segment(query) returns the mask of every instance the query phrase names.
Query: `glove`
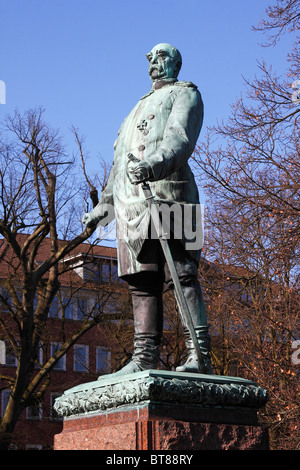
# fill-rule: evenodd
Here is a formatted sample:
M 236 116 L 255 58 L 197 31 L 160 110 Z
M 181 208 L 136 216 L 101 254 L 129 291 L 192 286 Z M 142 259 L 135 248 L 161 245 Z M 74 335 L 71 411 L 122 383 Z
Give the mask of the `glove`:
M 127 169 L 127 173 L 128 177 L 132 184 L 139 184 L 145 181 L 153 179 L 153 175 L 151 167 L 146 161 L 139 161 L 139 163 L 137 163 L 130 161 L 128 164 Z
M 114 208 L 112 205 L 106 204 L 98 204 L 92 211 L 84 214 L 82 221 L 84 225 L 88 228 L 91 228 L 97 226 L 101 221 L 101 225 L 105 226 L 106 225 L 111 222 L 114 218 Z
M 82 221 L 84 225 L 88 228 L 92 228 L 92 227 L 97 225 L 99 221 L 98 217 L 94 217 L 96 216 L 92 213 L 94 212 L 92 211 L 88 213 L 85 213 L 82 220 Z

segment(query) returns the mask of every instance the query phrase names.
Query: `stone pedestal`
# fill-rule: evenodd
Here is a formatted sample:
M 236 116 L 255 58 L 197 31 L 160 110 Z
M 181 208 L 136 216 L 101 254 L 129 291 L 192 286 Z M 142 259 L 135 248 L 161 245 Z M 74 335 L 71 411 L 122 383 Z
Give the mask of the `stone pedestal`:
M 75 387 L 65 392 L 63 396 L 56 400 L 56 411 L 64 416 L 63 432 L 55 436 L 54 450 L 169 450 L 175 451 L 188 450 L 243 450 L 268 450 L 268 438 L 266 430 L 259 426 L 257 420 L 257 410 L 267 402 L 267 393 L 255 383 L 239 378 L 179 373 L 155 370 L 150 370 L 122 377 L 106 376 L 100 380 Z

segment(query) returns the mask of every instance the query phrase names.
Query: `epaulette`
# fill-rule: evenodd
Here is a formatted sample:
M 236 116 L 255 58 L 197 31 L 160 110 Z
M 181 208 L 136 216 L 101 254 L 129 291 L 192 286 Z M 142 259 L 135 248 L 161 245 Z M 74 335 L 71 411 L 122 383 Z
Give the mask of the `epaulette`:
M 189 81 L 178 81 L 174 83 L 175 86 L 186 87 L 190 87 L 195 89 L 199 88 L 196 85 Z

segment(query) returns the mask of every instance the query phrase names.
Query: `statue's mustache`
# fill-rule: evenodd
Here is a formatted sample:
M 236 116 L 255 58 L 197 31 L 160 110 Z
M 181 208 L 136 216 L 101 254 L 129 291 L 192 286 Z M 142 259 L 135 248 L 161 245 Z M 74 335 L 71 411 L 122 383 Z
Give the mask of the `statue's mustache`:
M 149 71 L 150 75 L 154 70 L 158 70 L 156 71 L 160 72 L 164 69 L 161 66 L 157 65 L 153 65 L 149 67 Z

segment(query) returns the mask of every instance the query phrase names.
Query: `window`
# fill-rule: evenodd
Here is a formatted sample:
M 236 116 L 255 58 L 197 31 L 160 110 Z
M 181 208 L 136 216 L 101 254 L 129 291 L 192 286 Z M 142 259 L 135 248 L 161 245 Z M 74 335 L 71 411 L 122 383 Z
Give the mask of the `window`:
M 53 369 L 54 370 L 61 371 L 65 371 L 66 369 L 66 356 L 64 355 L 58 360 Z M 61 343 L 51 343 L 50 348 L 50 353 L 52 357 L 60 348 L 61 346 Z
M 102 264 L 101 267 L 101 280 L 105 282 L 109 282 L 110 280 L 110 265 L 108 264 Z
M 88 353 L 90 348 L 86 345 L 75 345 L 74 348 L 74 371 L 81 372 L 87 372 L 88 370 L 89 361 L 89 357 Z
M 52 302 L 49 309 L 49 316 L 52 318 L 58 318 L 59 304 L 58 299 L 59 298 L 55 297 Z
M 65 319 L 73 319 L 73 299 L 69 299 L 65 298 L 63 300 L 63 314 Z
M 113 281 L 118 281 L 118 269 L 117 264 L 112 264 L 111 269 L 111 277 Z
M 4 341 L 2 340 L 0 340 L 0 364 L 6 364 L 6 346 Z
M 13 366 L 11 367 L 16 367 L 17 365 L 17 359 L 14 353 L 10 353 L 9 350 L 6 350 L 6 365 Z
M 39 296 L 35 295 L 33 303 L 33 307 L 34 311 L 35 312 L 38 306 L 38 297 Z
M 8 402 L 10 395 L 10 389 L 4 389 L 6 390 L 2 390 L 1 395 L 1 417 L 5 416 L 4 415 L 5 410 L 8 403 Z
M 77 298 L 77 320 L 83 320 L 86 315 L 87 315 L 87 299 L 85 298 Z
M 7 366 L 16 367 L 17 365 L 17 359 L 16 354 L 9 340 L 3 340 L 5 341 L 0 341 L 0 364 L 7 365 Z
M 97 347 L 96 350 L 96 368 L 97 372 L 108 373 L 110 372 L 111 368 L 111 352 L 109 348 L 101 347 Z
M 0 302 L 1 310 L 2 312 L 6 312 L 10 311 L 10 308 L 12 304 L 12 302 L 9 290 L 4 288 L 2 288 L 0 292 Z
M 61 394 L 56 392 L 54 392 L 50 394 L 50 420 L 53 421 L 62 421 L 63 417 L 57 414 L 56 410 L 54 408 L 55 399 L 62 395 Z
M 117 312 L 117 306 L 116 299 L 112 298 L 108 298 L 110 299 L 105 300 L 103 304 L 103 311 L 107 314 L 113 314 Z
M 35 363 L 35 369 L 40 369 L 43 364 L 43 345 L 40 343 L 38 347 L 37 356 Z
M 240 296 L 240 300 L 243 302 L 250 303 L 252 301 L 252 297 L 248 290 L 244 289 L 241 292 Z
M 95 263 L 89 265 L 85 267 L 86 273 L 87 278 L 94 281 L 103 282 L 108 282 L 112 281 L 116 282 L 119 281 L 118 276 L 118 267 L 116 261 L 107 259 L 103 259 Z
M 40 421 L 42 418 L 42 403 L 36 403 L 38 404 L 34 404 L 26 408 L 26 419 L 29 420 L 36 420 Z

